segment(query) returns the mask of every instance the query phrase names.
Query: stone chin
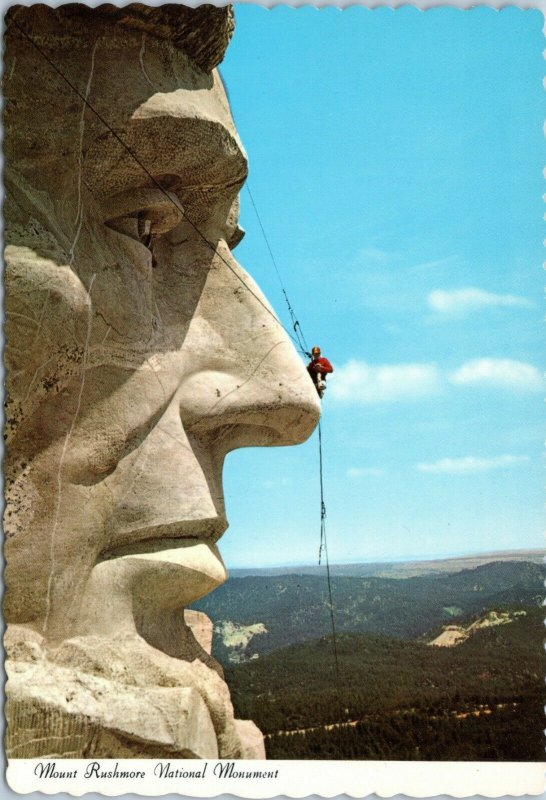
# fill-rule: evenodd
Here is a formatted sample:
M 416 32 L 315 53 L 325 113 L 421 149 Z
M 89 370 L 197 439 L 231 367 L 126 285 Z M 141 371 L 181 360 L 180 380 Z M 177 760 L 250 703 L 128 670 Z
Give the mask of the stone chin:
M 24 626 L 10 625 L 4 641 L 8 655 L 8 710 L 10 722 L 6 748 L 10 757 L 70 757 L 84 752 L 88 757 L 265 758 L 263 736 L 252 722 L 236 720 L 220 665 L 211 657 L 212 623 L 203 613 L 183 610 L 187 604 L 214 589 L 228 577 L 215 543 L 196 539 L 157 539 L 135 544 L 131 553 L 112 554 L 95 565 L 82 598 L 82 611 L 73 634 L 57 643 Z M 40 739 L 31 733 L 38 726 Z
M 111 553 L 93 567 L 84 595 L 77 630 L 77 634 L 106 636 L 110 638 L 132 631 L 141 634 L 142 620 L 154 620 L 161 628 L 165 628 L 167 616 L 181 615 L 186 606 L 210 592 L 226 580 L 227 572 L 217 547 L 213 542 L 197 539 L 159 539 L 142 542 L 132 548 L 126 547 L 117 553 Z

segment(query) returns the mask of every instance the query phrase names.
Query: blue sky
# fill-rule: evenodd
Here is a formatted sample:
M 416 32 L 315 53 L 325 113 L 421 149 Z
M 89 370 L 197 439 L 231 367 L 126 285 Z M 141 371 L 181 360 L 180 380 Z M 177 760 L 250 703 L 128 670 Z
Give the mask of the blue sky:
M 429 557 L 543 545 L 542 420 L 543 397 L 542 296 L 543 37 L 541 12 L 439 9 L 429 10 L 274 8 L 236 6 L 236 31 L 221 70 L 250 163 L 249 183 L 289 295 L 309 345 L 318 343 L 335 366 L 322 408 L 329 552 L 331 562 Z M 316 436 L 300 447 L 239 450 L 227 457 L 224 478 L 230 528 L 220 545 L 228 567 L 316 562 L 319 536 L 318 445 Z M 255 277 L 286 325 L 290 325 L 280 287 L 246 190 L 242 192 L 241 222 L 248 234 L 235 253 L 240 263 Z

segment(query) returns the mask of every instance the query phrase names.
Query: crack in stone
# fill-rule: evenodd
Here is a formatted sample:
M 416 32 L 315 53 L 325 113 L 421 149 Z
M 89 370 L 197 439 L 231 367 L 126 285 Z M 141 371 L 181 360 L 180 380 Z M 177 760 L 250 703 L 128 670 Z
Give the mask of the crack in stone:
M 252 370 L 248 377 L 244 379 L 244 381 L 235 388 L 228 392 L 209 407 L 205 413 L 192 424 L 198 424 L 200 420 L 208 416 L 216 407 L 222 403 L 231 395 L 237 392 L 252 379 L 262 364 L 269 356 L 274 349 L 285 342 L 282 340 L 277 342 L 269 349 Z
M 146 38 L 146 32 L 144 32 L 142 37 L 142 41 L 141 48 L 139 54 L 139 59 L 142 72 L 146 80 L 150 86 L 154 91 L 158 91 L 149 77 L 145 68 L 144 61 L 145 48 Z
M 89 307 L 87 330 L 81 368 L 81 379 L 76 408 L 71 424 L 64 441 L 57 472 L 57 497 L 52 531 L 50 541 L 50 570 L 48 578 L 46 597 L 46 608 L 43 626 L 43 633 L 46 634 L 51 610 L 51 598 L 53 579 L 55 568 L 55 553 L 56 535 L 59 519 L 62 495 L 62 472 L 64 461 L 68 447 L 80 410 L 85 382 L 87 361 L 89 350 L 89 344 L 92 330 L 93 312 L 91 292 L 96 276 L 96 272 L 91 279 L 88 291 L 88 309 Z
M 97 39 L 93 47 L 91 59 L 91 64 L 90 71 L 85 93 L 85 101 L 82 107 L 82 112 L 80 122 L 80 135 L 78 165 L 78 192 L 77 213 L 75 222 L 76 228 L 75 238 L 69 251 L 69 264 L 72 266 L 74 258 L 75 249 L 80 235 L 83 222 L 82 182 L 83 160 L 83 141 L 85 126 L 85 112 L 87 108 L 87 102 L 90 92 L 94 70 L 95 60 L 95 55 L 99 39 Z
M 24 314 L 18 312 L 12 311 L 7 310 L 5 314 L 13 317 L 17 317 L 26 320 L 32 324 L 32 325 L 36 326 L 39 324 L 38 321 Z
M 38 327 L 35 333 L 33 341 L 31 346 L 34 346 L 41 330 L 45 314 L 46 309 L 50 298 L 50 291 L 48 290 L 41 310 L 40 315 L 38 322 Z
M 100 318 L 109 329 L 109 330 L 103 340 L 103 343 L 111 328 L 121 339 L 125 335 L 114 327 L 106 318 L 103 313 L 96 309 L 95 310 L 95 315 Z
M 108 328 L 102 340 L 101 341 L 101 346 L 104 345 L 104 344 L 112 329 L 112 325 L 108 325 Z
M 140 445 L 141 449 L 133 463 L 132 468 L 134 474 L 130 483 L 125 489 L 122 495 L 118 496 L 116 499 L 118 503 L 122 502 L 132 491 L 135 485 L 144 472 L 146 466 L 148 455 L 144 446 L 147 436 L 146 436 Z M 163 397 L 163 404 L 165 411 L 169 403 L 172 398 L 168 398 L 165 388 L 153 366 L 152 362 L 149 360 L 144 363 L 151 371 L 159 384 Z M 189 444 L 180 442 L 167 431 L 160 426 L 159 422 L 155 427 L 165 435 L 169 436 L 181 446 L 185 446 L 187 450 L 190 449 Z

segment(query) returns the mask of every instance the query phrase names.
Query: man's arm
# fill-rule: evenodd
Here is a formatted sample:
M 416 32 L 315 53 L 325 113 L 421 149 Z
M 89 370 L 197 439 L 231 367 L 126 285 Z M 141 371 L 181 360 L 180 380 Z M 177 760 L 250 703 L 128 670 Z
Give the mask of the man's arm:
M 323 373 L 331 373 L 335 370 L 331 364 L 328 359 L 327 359 L 323 357 L 320 360 L 320 368 Z

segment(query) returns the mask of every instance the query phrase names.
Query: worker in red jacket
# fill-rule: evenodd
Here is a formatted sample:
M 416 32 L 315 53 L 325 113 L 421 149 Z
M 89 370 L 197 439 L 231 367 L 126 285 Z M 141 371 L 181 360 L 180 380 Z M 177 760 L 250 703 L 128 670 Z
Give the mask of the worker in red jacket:
M 321 356 L 321 349 L 317 346 L 312 347 L 312 359 L 307 366 L 307 369 L 314 383 L 318 393 L 321 399 L 326 389 L 326 375 L 333 372 L 333 367 L 329 361 L 329 360 Z

